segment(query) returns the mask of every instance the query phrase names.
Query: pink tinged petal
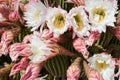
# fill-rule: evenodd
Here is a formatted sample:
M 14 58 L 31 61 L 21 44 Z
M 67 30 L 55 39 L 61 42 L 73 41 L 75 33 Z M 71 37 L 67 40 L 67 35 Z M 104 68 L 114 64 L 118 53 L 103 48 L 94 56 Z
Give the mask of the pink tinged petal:
M 100 38 L 100 33 L 96 31 L 92 31 L 88 39 L 87 41 L 86 39 L 86 44 L 90 46 L 92 46 L 94 42 Z
M 10 12 L 9 16 L 9 20 L 12 21 L 17 21 L 19 19 L 19 15 L 18 11 L 12 11 L 14 12 Z
M 45 38 L 45 40 L 49 40 L 51 43 L 55 43 L 59 41 L 61 39 L 59 37 L 55 37 L 53 33 L 54 32 L 49 31 L 51 30 L 45 29 L 42 31 L 40 31 L 39 36 L 40 38 L 44 40 Z
M 72 3 L 78 6 L 85 5 L 85 4 L 84 0 L 68 0 L 65 2 L 70 3 Z
M 42 31 L 41 31 L 39 35 L 41 39 L 42 39 L 51 40 L 49 41 L 56 43 L 54 42 L 58 42 L 59 38 L 54 36 L 53 32 L 49 31 L 51 30 L 45 29 Z
M 26 58 L 22 58 L 20 62 L 16 63 L 12 68 L 10 74 L 10 76 L 14 75 L 21 70 L 25 69 L 28 65 L 29 64 L 29 60 Z
M 9 54 L 12 60 L 12 61 L 16 61 L 19 56 L 27 57 L 31 55 L 32 55 L 32 53 L 30 49 L 30 46 L 27 44 L 20 43 L 16 43 L 10 46 L 10 53 Z
M 1 47 L 0 48 L 0 53 L 6 55 L 8 54 L 9 50 L 9 46 L 4 43 L 0 43 Z
M 48 0 L 44 0 L 44 3 L 46 7 L 50 7 Z
M 31 63 L 27 68 L 25 72 L 26 73 L 22 73 L 24 74 L 22 75 L 20 80 L 33 80 L 39 76 L 40 71 L 42 68 L 44 63 L 39 64 Z
M 40 32 L 40 37 L 42 38 L 49 39 L 53 37 L 53 32 L 49 31 L 51 30 L 46 29 Z
M 29 41 L 33 36 L 33 34 L 29 35 L 26 35 L 23 39 L 22 43 L 26 43 L 25 44 L 29 43 Z
M 84 61 L 83 65 L 84 65 L 85 72 L 88 78 L 88 80 L 103 80 L 102 76 L 99 74 L 101 73 L 99 73 L 95 70 L 88 66 L 88 64 Z
M 14 33 L 13 35 L 12 31 L 5 31 L 2 35 L 1 39 L 1 43 L 5 43 L 4 42 L 7 44 L 10 44 L 14 38 Z
M 81 38 L 78 38 L 74 40 L 73 45 L 76 50 L 81 53 L 82 53 L 83 57 L 87 59 L 89 55 L 89 53 L 84 42 Z
M 78 80 L 80 75 L 80 66 L 79 65 L 81 60 L 80 57 L 76 58 L 75 60 L 68 69 L 67 72 L 67 80 Z

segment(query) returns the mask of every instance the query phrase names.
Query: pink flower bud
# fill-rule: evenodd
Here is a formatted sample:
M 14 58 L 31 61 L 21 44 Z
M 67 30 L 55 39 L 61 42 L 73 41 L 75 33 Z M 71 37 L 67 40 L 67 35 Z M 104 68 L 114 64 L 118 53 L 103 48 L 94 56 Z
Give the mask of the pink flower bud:
M 78 38 L 74 40 L 73 45 L 75 49 L 79 52 L 81 52 L 84 58 L 88 58 L 89 53 L 84 42 L 81 38 Z
M 88 78 L 88 80 L 103 80 L 102 76 L 95 70 L 88 66 L 88 64 L 84 61 L 83 65 L 84 65 L 85 72 Z
M 67 80 L 78 80 L 80 75 L 80 65 L 79 67 L 80 62 L 80 58 L 79 57 L 76 59 L 75 60 L 68 69 L 67 72 Z
M 12 21 L 17 21 L 19 19 L 19 15 L 18 11 L 12 11 L 14 12 L 10 12 L 9 16 L 9 20 Z
M 94 42 L 100 38 L 100 33 L 96 31 L 95 31 L 91 32 L 91 33 L 89 37 L 87 41 L 86 39 L 86 44 L 90 46 L 92 46 Z
M 2 54 L 7 55 L 9 51 L 9 45 L 12 41 L 14 38 L 14 36 L 12 32 L 10 31 L 5 31 L 2 35 L 1 39 L 0 48 L 0 54 Z
M 32 53 L 30 49 L 30 46 L 27 44 L 20 43 L 16 43 L 10 46 L 10 53 L 9 54 L 12 60 L 12 61 L 16 61 L 19 56 L 27 57 L 31 55 L 32 55 Z
M 16 63 L 12 68 L 10 74 L 10 76 L 14 75 L 21 70 L 25 69 L 28 65 L 29 63 L 28 59 L 26 58 L 22 58 L 20 62 Z
M 10 46 L 6 45 L 6 43 L 0 43 L 0 54 L 2 54 L 7 55 L 9 51 L 9 47 Z
M 10 44 L 14 38 L 14 33 L 13 35 L 12 31 L 5 31 L 2 35 L 1 39 L 1 43 L 5 43 L 4 42 L 7 44 Z
M 22 73 L 24 74 L 22 75 L 20 80 L 35 80 L 35 77 L 36 79 L 39 75 L 41 68 L 42 70 L 43 64 L 44 63 L 39 64 L 31 63 L 27 68 L 25 72 L 26 73 Z

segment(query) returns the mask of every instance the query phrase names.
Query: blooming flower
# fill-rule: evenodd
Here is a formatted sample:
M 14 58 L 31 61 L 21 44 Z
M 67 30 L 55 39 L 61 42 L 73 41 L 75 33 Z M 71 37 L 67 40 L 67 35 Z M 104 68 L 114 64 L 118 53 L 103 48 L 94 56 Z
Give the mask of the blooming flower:
M 83 6 L 79 6 L 79 7 L 72 8 L 69 13 L 69 17 L 71 22 L 70 22 L 72 26 L 74 31 L 77 35 L 79 37 L 88 36 L 89 34 L 90 27 L 88 19 L 86 14 L 84 10 L 84 7 Z
M 66 30 L 67 31 L 69 24 L 67 18 L 66 14 L 67 16 L 67 11 L 64 10 L 60 8 L 54 8 L 56 7 L 52 8 L 51 7 L 49 8 L 47 13 L 48 13 L 46 17 L 47 25 L 50 30 L 50 31 L 54 32 L 56 36 L 59 35 L 63 34 Z
M 37 63 L 41 63 L 42 61 L 46 60 L 51 57 L 57 55 L 55 54 L 59 52 L 57 47 L 55 43 L 51 43 L 51 41 L 49 40 L 43 40 L 34 33 L 34 37 L 33 35 L 32 39 L 30 39 L 30 44 L 31 50 L 33 54 L 29 57 L 31 60 L 31 62 Z
M 39 1 L 32 1 L 32 4 L 30 4 L 31 2 L 26 5 L 26 11 L 24 13 L 24 18 L 26 21 L 27 25 L 25 26 L 32 27 L 32 31 L 38 28 L 41 24 L 45 22 L 45 20 L 46 8 L 44 4 L 38 0 Z
M 102 76 L 104 80 L 114 80 L 114 75 L 113 77 L 114 73 L 115 65 L 112 63 L 114 63 L 114 59 L 113 61 L 111 55 L 109 55 L 105 53 L 100 53 L 102 54 L 97 54 L 92 57 L 88 58 L 88 60 L 90 67 L 94 69 L 99 72 Z M 109 74 L 109 75 L 108 76 L 108 74 Z
M 80 66 L 79 65 L 81 60 L 80 57 L 76 58 L 75 60 L 68 69 L 67 72 L 67 80 L 78 80 L 78 79 L 80 75 Z
M 106 30 L 106 26 L 114 26 L 114 22 L 116 21 L 115 15 L 117 10 L 116 6 L 117 8 L 117 4 L 110 0 L 87 0 L 85 1 L 86 9 L 87 10 L 89 14 L 89 18 L 91 22 L 92 26 L 91 30 L 94 31 L 98 31 L 99 33 L 107 31 Z M 93 4 L 94 3 L 96 4 Z

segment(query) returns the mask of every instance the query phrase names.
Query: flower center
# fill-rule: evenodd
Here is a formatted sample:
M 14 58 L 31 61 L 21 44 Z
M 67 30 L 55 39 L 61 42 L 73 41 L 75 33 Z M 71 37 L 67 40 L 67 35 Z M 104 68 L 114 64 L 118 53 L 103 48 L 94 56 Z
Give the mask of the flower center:
M 101 72 L 101 71 L 106 69 L 108 67 L 108 63 L 107 65 L 105 61 L 101 62 L 96 61 L 96 67 L 99 72 Z
M 77 30 L 79 31 L 83 28 L 83 24 L 80 14 L 79 16 L 78 14 L 74 16 L 75 21 L 77 25 Z
M 34 11 L 33 19 L 36 20 L 40 19 L 39 18 L 38 15 L 39 17 L 40 11 L 36 11 L 38 10 Z
M 65 24 L 65 22 L 63 14 L 59 13 L 60 14 L 57 14 L 53 22 L 55 27 L 59 29 L 63 28 Z
M 36 46 L 32 45 L 31 50 L 34 54 L 43 54 L 43 51 L 41 50 Z
M 94 9 L 93 12 L 93 17 L 95 21 L 95 22 L 99 23 L 102 22 L 105 16 L 105 10 L 101 8 L 96 8 L 98 9 Z

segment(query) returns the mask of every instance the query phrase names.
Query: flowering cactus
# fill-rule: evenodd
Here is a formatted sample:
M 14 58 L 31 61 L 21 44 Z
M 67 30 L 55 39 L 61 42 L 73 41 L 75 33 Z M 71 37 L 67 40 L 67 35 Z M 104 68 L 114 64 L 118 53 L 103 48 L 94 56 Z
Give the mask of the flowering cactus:
M 119 27 L 120 25 L 119 14 L 120 14 L 119 10 L 120 2 L 119 0 L 0 0 L 0 35 L 1 39 L 0 42 L 0 80 L 11 80 L 9 79 L 16 80 L 18 79 L 23 80 L 54 80 L 64 79 L 67 80 L 88 80 L 103 80 L 116 80 L 120 79 L 120 60 L 119 62 L 120 56 L 120 33 Z M 76 60 L 72 63 L 73 58 Z

